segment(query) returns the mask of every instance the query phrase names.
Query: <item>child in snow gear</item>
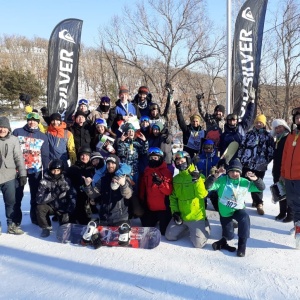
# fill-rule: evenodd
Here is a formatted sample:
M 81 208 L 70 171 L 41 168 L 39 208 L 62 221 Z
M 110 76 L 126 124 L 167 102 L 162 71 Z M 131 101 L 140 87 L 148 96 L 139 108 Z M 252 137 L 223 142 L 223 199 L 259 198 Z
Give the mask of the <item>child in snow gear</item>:
M 242 171 L 242 165 L 239 159 L 233 159 L 230 163 L 227 169 L 227 176 L 219 176 L 225 173 L 225 169 L 223 167 L 219 168 L 218 172 L 208 177 L 205 183 L 206 188 L 210 190 L 217 190 L 219 199 L 218 206 L 219 206 L 220 220 L 222 227 L 223 235 L 222 239 L 213 244 L 212 246 L 214 250 L 219 250 L 223 249 L 234 252 L 236 248 L 227 245 L 227 240 L 230 240 L 234 238 L 234 229 L 233 218 L 238 222 L 238 234 L 239 238 L 237 256 L 241 257 L 245 256 L 246 246 L 246 242 L 250 235 L 250 219 L 245 209 L 245 200 L 244 195 L 248 192 L 262 191 L 265 187 L 263 181 L 251 172 L 247 172 L 246 176 L 248 179 L 241 177 Z

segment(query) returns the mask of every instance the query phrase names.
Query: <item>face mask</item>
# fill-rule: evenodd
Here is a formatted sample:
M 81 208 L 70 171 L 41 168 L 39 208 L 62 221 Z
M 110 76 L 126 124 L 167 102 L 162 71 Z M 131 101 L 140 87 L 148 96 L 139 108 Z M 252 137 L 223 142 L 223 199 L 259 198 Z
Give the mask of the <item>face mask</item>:
M 148 164 L 150 168 L 154 168 L 158 167 L 162 164 L 162 160 L 149 160 L 149 163 Z
M 58 180 L 61 176 L 63 174 L 59 173 L 61 174 L 53 174 L 51 173 L 52 178 L 55 178 L 53 179 Z
M 179 165 L 175 164 L 175 167 L 180 171 L 186 170 L 188 167 L 187 162 L 186 162 L 184 163 L 183 163 Z
M 103 105 L 100 104 L 100 108 L 102 112 L 108 112 L 108 111 L 110 107 L 111 106 Z

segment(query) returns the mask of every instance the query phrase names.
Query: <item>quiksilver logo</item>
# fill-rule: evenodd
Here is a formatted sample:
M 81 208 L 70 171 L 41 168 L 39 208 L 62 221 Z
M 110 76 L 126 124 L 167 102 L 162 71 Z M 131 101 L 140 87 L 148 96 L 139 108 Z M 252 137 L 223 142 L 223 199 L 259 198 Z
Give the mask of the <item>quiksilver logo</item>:
M 252 14 L 250 7 L 247 7 L 246 9 L 242 11 L 242 18 L 243 18 L 249 21 L 254 22 L 255 22 L 255 21 Z
M 75 44 L 75 42 L 73 38 L 68 31 L 69 30 L 64 29 L 63 30 L 59 32 L 59 38 Z

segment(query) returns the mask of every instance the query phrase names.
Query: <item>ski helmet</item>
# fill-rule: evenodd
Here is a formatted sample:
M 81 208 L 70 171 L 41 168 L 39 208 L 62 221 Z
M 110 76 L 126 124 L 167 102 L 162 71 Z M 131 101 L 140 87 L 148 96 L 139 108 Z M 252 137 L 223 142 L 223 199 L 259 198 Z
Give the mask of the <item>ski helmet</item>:
M 64 164 L 62 160 L 58 159 L 55 159 L 51 161 L 50 162 L 48 167 L 50 169 L 48 170 L 59 169 L 62 171 L 64 170 Z

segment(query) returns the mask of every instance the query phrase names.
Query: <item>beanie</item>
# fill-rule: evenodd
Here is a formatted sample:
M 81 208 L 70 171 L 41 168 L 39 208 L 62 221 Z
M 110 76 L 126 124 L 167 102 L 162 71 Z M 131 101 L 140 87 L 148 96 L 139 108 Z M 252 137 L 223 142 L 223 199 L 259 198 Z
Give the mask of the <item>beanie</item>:
M 100 102 L 104 102 L 109 103 L 111 102 L 110 98 L 108 96 L 104 96 L 100 98 Z
M 9 119 L 6 117 L 0 117 L 0 127 L 6 128 L 10 131 L 8 132 L 11 132 L 11 129 Z
M 90 160 L 92 161 L 94 159 L 101 159 L 99 160 L 103 159 L 102 160 L 104 159 L 100 152 L 95 152 L 95 151 L 91 153 L 91 157 Z
M 144 86 L 142 86 L 138 89 L 138 93 L 141 94 L 148 94 L 149 92 L 149 91 L 148 87 Z
M 105 127 L 106 128 L 107 128 L 107 124 L 106 120 L 102 118 L 99 118 L 95 120 L 95 124 L 97 128 L 97 125 L 101 125 Z
M 275 128 L 279 126 L 283 126 L 288 132 L 290 132 L 290 128 L 286 122 L 285 120 L 281 119 L 274 119 L 272 123 L 272 128 L 271 132 L 270 132 L 272 136 L 275 136 L 276 135 L 275 130 Z
M 134 128 L 133 124 L 129 123 L 126 123 L 123 128 L 122 130 L 126 133 L 129 131 L 127 130 L 131 130 L 129 129 L 136 131 L 135 126 Z
M 198 119 L 200 123 L 201 119 L 201 118 L 198 114 L 194 114 L 190 117 L 190 121 L 191 123 L 194 119 Z
M 117 155 L 111 154 L 106 158 L 106 163 L 111 162 L 115 164 L 116 164 L 116 170 L 120 169 L 119 168 L 119 162 L 120 164 L 119 157 Z
M 62 121 L 61 115 L 58 113 L 53 113 L 52 115 L 51 113 L 50 120 L 51 121 L 55 120 Z
M 300 107 L 296 107 L 298 108 L 294 108 L 292 111 L 293 124 L 295 124 L 295 118 L 299 113 L 300 115 Z
M 260 115 L 259 115 L 255 118 L 254 123 L 259 122 L 260 122 L 266 126 L 266 116 L 262 114 Z
M 225 107 L 222 105 L 220 104 L 216 106 L 214 110 L 215 112 L 218 111 L 223 113 L 224 115 L 225 113 Z
M 152 124 L 151 129 L 152 127 L 152 130 L 156 128 L 159 129 L 160 133 L 163 129 L 163 124 L 162 123 L 158 121 L 158 122 Z
M 89 145 L 87 144 L 82 146 L 78 149 L 77 156 L 79 159 L 80 155 L 85 154 L 89 155 L 90 157 L 92 152 L 92 151 Z
M 128 93 L 129 92 L 128 88 L 124 85 L 123 85 L 121 86 L 120 86 L 119 90 L 119 94 L 124 93 Z
M 231 160 L 227 169 L 227 174 L 230 171 L 238 171 L 241 175 L 242 173 L 242 168 L 243 168 L 241 163 L 239 159 L 237 158 L 232 160 Z
M 79 116 L 84 116 L 86 119 L 86 114 L 82 111 L 81 110 L 77 110 L 75 114 L 75 119 Z

